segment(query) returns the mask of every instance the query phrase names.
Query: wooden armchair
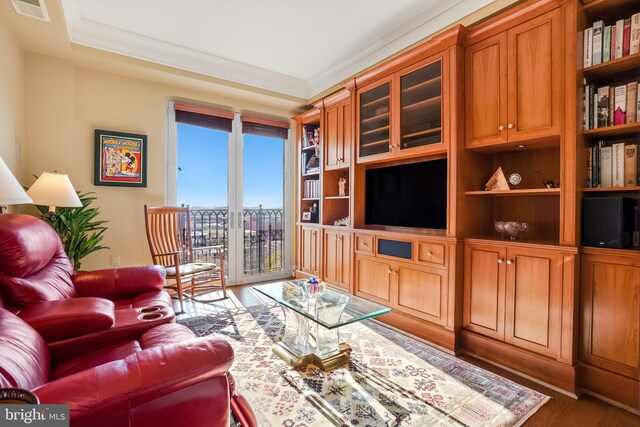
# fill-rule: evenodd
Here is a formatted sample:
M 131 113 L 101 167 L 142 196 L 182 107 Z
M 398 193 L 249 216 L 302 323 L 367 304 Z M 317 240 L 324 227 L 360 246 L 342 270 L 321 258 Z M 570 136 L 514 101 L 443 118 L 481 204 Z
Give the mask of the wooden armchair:
M 180 310 L 183 311 L 183 302 L 188 299 L 193 299 L 199 302 L 211 302 L 226 299 L 227 295 L 223 259 L 223 245 L 218 245 L 193 248 L 189 207 L 150 207 L 145 204 L 145 223 L 148 242 L 153 262 L 164 266 L 166 270 L 166 288 L 174 290 L 180 303 Z M 217 262 L 203 262 L 194 256 L 194 252 L 204 252 L 208 252 L 217 258 Z M 223 298 L 203 300 L 194 298 L 200 295 L 222 289 Z

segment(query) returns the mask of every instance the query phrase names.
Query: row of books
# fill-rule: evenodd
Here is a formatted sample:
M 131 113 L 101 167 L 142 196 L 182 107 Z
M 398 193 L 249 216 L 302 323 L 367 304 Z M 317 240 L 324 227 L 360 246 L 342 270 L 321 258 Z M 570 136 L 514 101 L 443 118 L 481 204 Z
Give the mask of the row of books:
M 633 82 L 616 86 L 604 86 L 596 88 L 595 85 L 591 85 L 587 84 L 585 79 L 584 84 L 583 125 L 583 129 L 586 130 L 637 122 L 640 117 L 640 100 L 638 97 L 639 87 L 638 82 Z
M 583 64 L 585 68 L 640 52 L 640 13 L 636 13 L 629 18 L 617 20 L 615 24 L 605 26 L 604 21 L 601 20 L 594 22 L 593 26 L 584 30 L 583 60 Z
M 640 165 L 638 162 L 638 144 L 621 142 L 605 145 L 605 141 L 600 141 L 588 149 L 587 164 L 588 171 L 587 182 L 587 188 L 599 188 L 633 186 L 640 185 L 638 179 L 640 176 Z
M 320 180 L 305 180 L 304 183 L 303 194 L 303 198 L 307 198 L 320 199 Z

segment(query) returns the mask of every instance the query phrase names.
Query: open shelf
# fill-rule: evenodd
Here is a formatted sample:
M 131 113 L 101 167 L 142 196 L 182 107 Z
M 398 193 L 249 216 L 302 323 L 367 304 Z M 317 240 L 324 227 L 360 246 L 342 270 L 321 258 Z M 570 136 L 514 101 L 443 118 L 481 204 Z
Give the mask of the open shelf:
M 640 132 L 640 122 L 633 123 L 629 123 L 622 125 L 616 125 L 582 131 L 583 136 L 595 137 L 599 137 L 622 136 L 629 135 Z
M 341 200 L 343 199 L 348 200 L 349 198 L 349 196 L 326 196 L 325 199 L 330 200 Z
M 631 55 L 626 56 L 592 66 L 582 70 L 583 74 L 588 80 L 592 79 L 609 78 L 613 75 L 634 70 L 637 74 L 640 67 L 640 53 L 636 53 Z
M 302 174 L 303 177 L 318 176 L 319 176 L 320 173 L 319 170 L 315 172 L 310 172 Z
M 533 189 L 516 189 L 508 190 L 480 191 L 467 191 L 463 194 L 468 195 L 481 195 L 510 196 L 532 195 L 545 196 L 560 196 L 560 188 L 535 188 Z
M 304 198 L 304 197 L 300 200 L 311 201 L 317 201 L 320 199 L 318 198 Z
M 300 150 L 305 151 L 311 151 L 316 149 L 316 145 L 309 145 L 311 146 L 304 147 Z
M 585 192 L 625 192 L 640 191 L 640 186 L 626 186 L 624 187 L 607 187 L 587 188 L 583 188 L 582 191 Z

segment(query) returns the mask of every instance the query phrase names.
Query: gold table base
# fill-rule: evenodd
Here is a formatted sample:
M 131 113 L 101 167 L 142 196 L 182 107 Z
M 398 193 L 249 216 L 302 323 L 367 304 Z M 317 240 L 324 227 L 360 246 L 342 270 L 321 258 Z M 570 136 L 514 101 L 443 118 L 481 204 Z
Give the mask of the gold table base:
M 312 364 L 320 368 L 326 372 L 333 370 L 348 363 L 350 354 L 352 350 L 348 344 L 342 343 L 339 346 L 340 351 L 336 354 L 322 358 L 312 353 L 300 357 L 294 354 L 281 343 L 277 343 L 273 349 L 273 353 L 275 354 L 287 363 L 294 368 L 307 365 Z

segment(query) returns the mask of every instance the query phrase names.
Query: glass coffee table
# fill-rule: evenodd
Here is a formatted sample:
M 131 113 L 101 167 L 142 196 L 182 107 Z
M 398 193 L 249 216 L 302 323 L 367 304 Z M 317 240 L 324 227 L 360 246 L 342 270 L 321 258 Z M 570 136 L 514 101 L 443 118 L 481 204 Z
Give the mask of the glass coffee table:
M 285 316 L 285 329 L 283 338 L 273 349 L 274 353 L 293 367 L 314 364 L 327 372 L 347 363 L 351 349 L 349 345 L 340 341 L 339 329 L 343 326 L 390 312 L 390 308 L 352 295 L 326 288 L 319 296 L 308 298 L 300 285 L 306 281 L 302 279 L 254 286 L 252 288 L 278 303 L 283 309 Z

